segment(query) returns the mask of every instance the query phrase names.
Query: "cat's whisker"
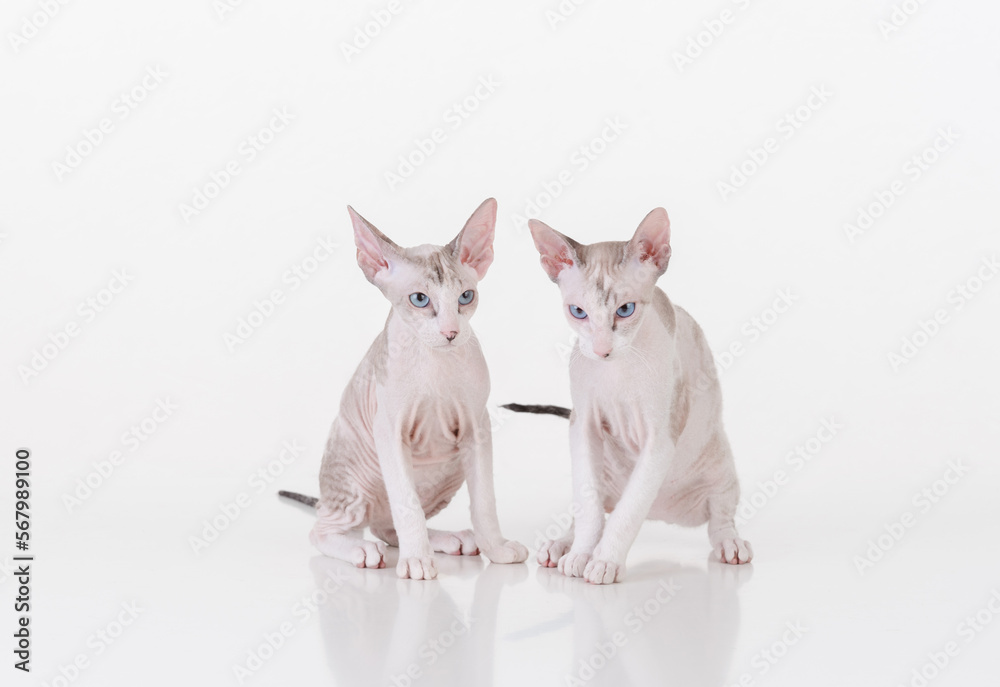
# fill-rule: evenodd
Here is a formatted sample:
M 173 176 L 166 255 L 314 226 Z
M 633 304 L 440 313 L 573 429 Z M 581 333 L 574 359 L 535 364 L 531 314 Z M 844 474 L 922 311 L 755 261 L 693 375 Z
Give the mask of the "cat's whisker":
M 625 351 L 632 354 L 642 362 L 650 374 L 654 374 L 654 369 L 648 358 L 639 348 L 632 344 L 628 344 Z

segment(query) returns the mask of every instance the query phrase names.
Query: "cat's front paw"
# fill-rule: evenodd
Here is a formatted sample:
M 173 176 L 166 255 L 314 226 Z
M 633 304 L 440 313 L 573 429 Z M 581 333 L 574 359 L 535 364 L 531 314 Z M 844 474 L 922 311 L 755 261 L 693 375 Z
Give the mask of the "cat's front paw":
M 396 568 L 397 576 L 402 579 L 423 580 L 431 580 L 437 578 L 437 571 L 434 559 L 428 556 L 405 557 L 401 556 Z
M 619 581 L 624 578 L 625 570 L 625 564 L 596 558 L 589 561 L 586 566 L 583 575 L 586 580 L 593 584 L 611 584 Z
M 749 542 L 737 537 L 723 539 L 714 547 L 722 563 L 731 564 L 742 564 L 749 563 L 753 557 L 753 552 Z
M 559 572 L 568 577 L 583 577 L 585 569 L 591 559 L 591 554 L 575 552 L 571 550 L 560 558 L 558 562 L 558 568 Z
M 571 542 L 564 540 L 547 541 L 538 549 L 537 560 L 540 566 L 552 568 L 557 566 L 559 561 L 562 557 L 570 548 Z
M 499 545 L 488 548 L 483 551 L 485 555 L 491 562 L 503 564 L 518 563 L 524 562 L 527 558 L 528 554 L 527 548 L 523 545 L 516 541 L 508 540 Z

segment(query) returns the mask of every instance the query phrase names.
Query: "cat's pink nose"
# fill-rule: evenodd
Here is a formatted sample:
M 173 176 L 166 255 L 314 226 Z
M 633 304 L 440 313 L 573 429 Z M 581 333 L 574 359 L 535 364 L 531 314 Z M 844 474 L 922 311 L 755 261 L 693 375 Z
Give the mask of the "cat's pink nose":
M 611 350 L 610 348 L 605 349 L 594 347 L 594 354 L 601 358 L 607 358 L 610 356 Z
M 442 335 L 450 342 L 454 340 L 457 336 L 458 332 L 456 331 L 441 331 Z

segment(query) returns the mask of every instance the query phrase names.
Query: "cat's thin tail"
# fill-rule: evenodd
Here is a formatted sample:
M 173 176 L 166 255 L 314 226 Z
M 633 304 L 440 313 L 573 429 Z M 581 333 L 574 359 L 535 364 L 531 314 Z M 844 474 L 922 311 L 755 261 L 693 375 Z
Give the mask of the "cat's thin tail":
M 571 409 L 563 407 L 551 405 L 524 405 L 515 403 L 511 403 L 500 406 L 502 407 L 517 412 L 541 414 L 550 414 L 559 416 L 565 418 L 569 418 L 571 413 Z
M 299 493 L 281 490 L 278 495 L 304 504 L 311 507 L 315 507 L 318 502 L 318 498 L 304 495 Z

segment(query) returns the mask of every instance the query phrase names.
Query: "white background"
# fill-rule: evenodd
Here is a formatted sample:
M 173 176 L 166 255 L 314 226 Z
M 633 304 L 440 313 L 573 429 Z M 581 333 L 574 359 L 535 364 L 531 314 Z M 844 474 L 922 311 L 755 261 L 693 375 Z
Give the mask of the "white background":
M 982 262 L 1000 254 L 995 205 L 998 174 L 997 7 L 985 1 L 906 3 L 912 14 L 886 35 L 892 2 L 585 3 L 551 27 L 555 3 L 406 3 L 359 53 L 346 60 L 343 49 L 386 3 L 249 0 L 222 14 L 212 1 L 67 3 L 24 42 L 14 38 L 46 3 L 15 0 L 3 9 L 0 245 L 1 513 L 0 561 L 12 556 L 13 454 L 24 445 L 33 453 L 33 670 L 29 677 L 12 668 L 15 582 L 1 569 L 3 684 L 240 684 L 232 670 L 287 621 L 292 633 L 244 684 L 404 685 L 408 666 L 425 675 L 412 684 L 564 685 L 571 674 L 591 684 L 765 685 L 920 684 L 912 675 L 954 640 L 957 652 L 929 685 L 978 685 L 995 681 L 996 626 L 969 635 L 964 619 L 985 607 L 1000 585 L 996 336 L 1000 280 L 976 282 Z M 582 242 L 628 238 L 647 211 L 662 204 L 673 219 L 673 259 L 660 285 L 701 323 L 717 356 L 735 344 L 741 355 L 719 359 L 729 432 L 747 501 L 762 505 L 742 527 L 758 557 L 737 571 L 709 562 L 705 532 L 647 523 L 630 557 L 628 582 L 602 589 L 529 565 L 506 567 L 440 557 L 440 582 L 397 582 L 391 571 L 356 571 L 315 556 L 307 542 L 310 513 L 275 498 L 278 487 L 315 493 L 322 446 L 343 386 L 384 321 L 388 306 L 355 266 L 347 202 L 402 245 L 448 242 L 477 205 L 491 195 L 500 201 L 495 262 L 483 284 L 475 325 L 493 374 L 492 402 L 568 403 L 568 326 L 519 217 L 530 212 Z M 531 546 L 569 505 L 569 459 L 562 419 L 499 414 L 495 436 L 497 492 L 505 532 Z M 276 288 L 286 297 L 248 340 L 231 350 L 224 339 Z M 232 160 L 242 169 L 200 214 L 185 220 L 180 209 Z M 240 494 L 245 507 L 208 548 L 195 553 L 190 540 Z M 340 245 L 298 289 L 282 276 L 309 256 L 321 238 Z M 295 117 L 250 162 L 239 147 L 268 124 L 276 107 Z M 896 180 L 903 190 L 861 236 L 844 230 Z M 400 184 L 385 179 L 437 127 L 445 138 Z M 831 419 L 843 427 L 799 469 L 787 457 Z M 719 188 L 770 137 L 778 148 L 732 193 Z M 70 172 L 55 171 L 68 155 L 106 117 L 112 129 Z M 889 360 L 940 309 L 947 319 L 904 364 Z M 857 562 L 908 511 L 913 522 L 872 567 Z M 122 437 L 153 412 L 159 399 L 176 409 L 142 442 Z M 968 468 L 928 509 L 916 494 L 942 479 L 951 460 Z M 95 317 L 84 314 L 118 269 L 133 278 Z M 144 610 L 110 645 L 96 639 L 131 601 Z M 442 527 L 468 526 L 465 491 L 436 521 Z M 307 615 L 295 606 L 333 579 L 331 598 Z M 268 463 L 280 474 L 260 492 L 249 479 Z M 594 657 L 619 630 L 627 640 L 609 661 Z M 767 311 L 782 289 L 796 299 L 775 321 Z M 615 118 L 626 128 L 611 143 L 592 143 Z M 123 118 L 121 95 L 137 87 L 143 100 Z M 304 447 L 288 466 L 277 462 L 284 441 Z M 681 587 L 668 603 L 655 600 L 661 579 Z M 80 654 L 88 665 L 72 680 L 57 678 Z M 95 471 L 117 450 L 123 459 L 105 478 Z M 636 606 L 658 610 L 633 633 Z M 699 38 L 705 47 L 686 65 L 676 61 Z M 457 643 L 432 659 L 422 642 Z M 817 109 L 807 107 L 813 88 L 832 93 Z M 77 333 L 59 350 L 50 343 L 74 323 Z M 158 68 L 164 77 L 144 93 L 143 75 Z M 582 170 L 580 146 L 601 152 Z M 916 178 L 912 157 L 935 158 Z M 773 323 L 751 336 L 754 316 Z M 451 109 L 470 96 L 467 119 Z M 590 678 L 579 661 L 605 666 Z M 764 495 L 779 469 L 785 482 Z

